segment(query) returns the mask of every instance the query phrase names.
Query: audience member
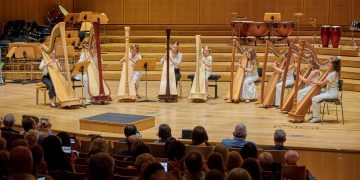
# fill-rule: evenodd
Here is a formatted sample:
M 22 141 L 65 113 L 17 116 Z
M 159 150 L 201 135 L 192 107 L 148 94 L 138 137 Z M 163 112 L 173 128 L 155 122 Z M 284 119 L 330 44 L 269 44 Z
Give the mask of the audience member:
M 216 169 L 211 169 L 206 175 L 205 180 L 223 180 L 224 178 L 224 174 L 219 171 Z
M 10 156 L 8 151 L 2 150 L 0 150 L 0 179 L 3 180 L 7 180 L 9 175 L 9 165 L 10 167 L 9 162 L 10 164 L 9 160 Z
M 6 139 L 5 139 L 1 137 L 0 138 L 0 150 L 6 150 Z
M 223 161 L 222 156 L 221 154 L 217 152 L 214 152 L 210 154 L 207 160 L 207 165 L 209 170 L 215 169 L 219 171 L 223 174 L 224 177 L 225 173 L 225 167 Z
M 44 158 L 46 162 L 48 170 L 50 171 L 61 170 L 65 171 L 74 172 L 73 167 L 67 159 L 62 149 L 61 142 L 60 138 L 56 136 L 51 135 L 47 137 L 43 141 L 42 145 L 44 152 Z
M 31 129 L 37 130 L 38 128 L 36 121 L 35 122 L 36 117 L 27 115 L 23 115 L 22 120 L 22 126 L 24 130 L 19 134 L 24 134 L 30 130 Z M 48 135 L 52 135 L 52 131 L 51 128 L 52 126 L 50 122 L 47 127 L 41 128 L 47 130 Z M 44 133 L 39 132 L 39 136 L 38 143 L 41 144 L 45 137 L 46 137 Z
M 32 146 L 31 149 L 33 160 L 33 170 L 32 174 L 36 177 L 40 177 L 45 175 L 47 174 L 47 170 L 46 163 L 44 159 L 44 152 L 41 146 L 39 145 L 34 145 L 36 146 Z
M 30 147 L 34 146 L 38 144 L 39 134 L 40 133 L 36 130 L 33 129 L 29 130 L 29 131 L 25 133 L 24 138 L 25 139 L 27 140 L 29 147 Z
M 152 162 L 156 162 L 155 158 L 149 153 L 144 153 L 140 155 L 136 158 L 135 163 L 135 165 L 137 169 L 139 172 L 143 172 L 148 165 L 149 164 L 154 163 Z
M 10 149 L 12 149 L 18 146 L 23 146 L 28 148 L 29 146 L 28 141 L 25 139 L 16 139 L 16 140 L 12 142 Z
M 267 152 L 264 152 L 260 154 L 259 157 L 260 167 L 261 165 L 262 170 L 267 171 L 271 171 L 273 175 L 272 177 L 276 180 L 282 179 L 281 178 L 281 173 L 282 165 L 273 161 L 273 157 L 271 153 Z M 263 175 L 263 180 L 270 179 L 272 178 L 270 177 L 264 177 Z
M 257 149 L 256 145 L 251 142 L 247 143 L 246 143 L 241 150 L 240 153 L 244 161 L 245 160 L 248 158 L 252 158 L 257 159 L 258 157 L 257 153 Z
M 176 141 L 167 141 L 166 145 L 164 149 L 167 155 L 169 161 L 174 161 L 178 162 L 182 161 L 182 160 L 185 155 L 185 145 L 180 141 L 173 139 Z
M 192 131 L 191 136 L 192 144 L 190 145 L 201 146 L 210 146 L 210 144 L 208 142 L 208 136 L 206 131 L 204 127 L 200 126 L 196 126 Z
M 91 143 L 88 155 L 89 155 L 89 157 L 92 155 L 96 154 L 100 152 L 109 153 L 108 149 L 108 145 L 105 139 L 103 138 L 98 138 L 94 139 Z
M 33 179 L 35 180 L 35 178 L 32 174 L 33 162 L 31 151 L 26 147 L 20 146 L 18 146 L 13 148 L 10 152 L 10 175 L 9 179 L 13 180 L 24 179 L 28 180 Z
M 113 179 L 114 169 L 115 163 L 113 158 L 108 154 L 103 152 L 99 152 L 91 156 L 89 160 L 88 171 L 88 180 L 111 180 Z
M 150 153 L 150 149 L 148 147 L 143 141 L 139 140 L 137 141 L 136 141 L 132 144 L 131 153 L 132 157 L 135 159 L 140 155 L 144 153 Z
M 285 156 L 285 161 L 287 165 L 291 165 L 298 166 L 297 161 L 298 163 L 299 158 L 299 154 L 295 151 L 291 150 L 289 150 L 285 153 L 284 158 Z M 309 180 L 316 179 L 310 172 L 307 168 L 306 170 L 306 179 Z
M 252 158 L 248 158 L 246 159 L 245 159 L 242 165 L 242 168 L 246 169 L 248 171 L 251 176 L 253 180 L 261 180 L 261 175 L 260 166 L 256 159 Z
M 223 159 L 223 164 L 225 165 L 227 161 L 228 155 L 229 152 L 227 147 L 225 145 L 221 144 L 216 144 L 214 150 L 214 152 L 219 152 L 221 155 Z
M 153 174 L 150 178 L 150 180 L 176 180 L 176 179 L 171 173 L 167 173 L 162 171 L 158 171 L 157 173 Z
M 7 114 L 3 119 L 3 124 L 5 126 L 1 128 L 1 131 L 5 132 L 9 132 L 18 134 L 20 132 L 16 130 L 14 128 L 15 123 L 16 119 L 15 121 L 15 116 L 12 114 Z
M 137 129 L 135 125 L 126 125 L 124 129 L 125 140 L 123 140 L 127 143 L 128 149 L 126 151 L 122 152 L 115 152 L 116 154 L 120 153 L 121 155 L 130 156 L 131 156 L 131 154 L 132 144 L 139 139 L 139 136 L 137 136 Z
M 188 153 L 185 158 L 185 164 L 186 172 L 184 178 L 186 180 L 203 180 L 205 179 L 205 175 L 203 171 L 202 173 L 203 161 L 203 157 L 201 153 L 197 151 L 192 151 Z
M 229 172 L 233 169 L 236 168 L 240 168 L 242 166 L 243 160 L 238 152 L 234 151 L 230 151 L 232 152 L 229 152 L 228 159 L 226 165 L 227 172 Z
M 151 176 L 152 176 L 157 173 L 161 172 L 165 172 L 163 167 L 160 163 L 156 162 L 152 162 L 154 163 L 149 164 L 144 170 L 142 174 L 140 175 L 140 179 L 143 180 L 150 180 Z
M 286 135 L 285 131 L 281 129 L 277 129 L 276 131 L 275 129 L 274 136 L 274 143 L 275 145 L 273 146 L 265 147 L 264 150 L 288 150 L 285 146 L 284 148 L 284 144 L 286 140 Z
M 165 144 L 166 140 L 172 137 L 171 133 L 171 129 L 169 125 L 165 124 L 161 124 L 159 127 L 158 131 L 158 135 L 160 139 L 155 141 L 154 143 L 157 144 Z
M 233 134 L 234 138 L 232 139 L 226 139 L 222 140 L 222 144 L 229 148 L 243 148 L 244 145 L 250 141 L 246 141 L 247 131 L 246 127 L 245 125 L 241 123 L 236 125 Z
M 248 172 L 248 171 L 242 168 L 235 168 L 233 169 L 229 172 L 225 178 L 225 180 L 252 180 L 252 178 Z
M 60 138 L 62 146 L 70 147 L 71 146 L 70 137 L 70 135 L 66 132 L 62 131 L 58 133 L 57 134 L 56 136 Z

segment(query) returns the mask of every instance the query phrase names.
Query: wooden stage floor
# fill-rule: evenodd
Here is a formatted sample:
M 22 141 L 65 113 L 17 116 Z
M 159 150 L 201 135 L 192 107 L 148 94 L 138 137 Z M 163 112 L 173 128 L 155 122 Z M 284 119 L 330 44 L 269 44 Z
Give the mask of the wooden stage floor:
M 224 138 L 231 138 L 233 130 L 235 124 L 240 123 L 246 124 L 248 129 L 248 135 L 247 139 L 255 142 L 259 145 L 269 145 L 273 144 L 273 133 L 275 129 L 282 128 L 287 132 L 287 146 L 307 149 L 318 148 L 322 149 L 360 151 L 360 93 L 357 92 L 345 91 L 343 95 L 345 121 L 345 125 L 336 122 L 335 109 L 334 105 L 330 106 L 330 115 L 324 116 L 328 121 L 322 125 L 319 123 L 314 124 L 308 123 L 293 124 L 289 122 L 286 114 L 281 113 L 277 110 L 272 108 L 268 109 L 264 109 L 257 106 L 253 103 L 240 103 L 238 104 L 226 103 L 223 100 L 230 83 L 224 82 L 219 83 L 219 98 L 215 99 L 209 99 L 207 103 L 192 103 L 186 98 L 181 99 L 176 103 L 162 103 L 158 102 L 150 103 L 119 103 L 116 97 L 118 86 L 118 81 L 110 81 L 108 83 L 113 93 L 112 97 L 114 100 L 110 105 L 92 105 L 87 108 L 73 109 L 55 109 L 43 104 L 42 94 L 39 99 L 40 105 L 35 105 L 35 84 L 29 84 L 25 85 L 8 83 L 4 86 L 0 86 L 0 116 L 10 113 L 16 114 L 17 120 L 16 124 L 21 124 L 21 114 L 30 114 L 40 116 L 45 115 L 49 117 L 53 125 L 53 129 L 84 134 L 97 133 L 109 137 L 123 137 L 122 134 L 109 133 L 81 130 L 79 128 L 79 119 L 86 117 L 108 112 L 123 113 L 156 116 L 156 123 L 155 127 L 141 131 L 143 138 L 150 139 L 156 139 L 158 125 L 166 123 L 171 126 L 173 136 L 177 138 L 181 137 L 181 129 L 191 129 L 198 125 L 204 126 L 208 133 L 210 142 L 219 142 Z M 159 82 L 153 81 L 149 83 L 149 99 L 155 100 L 158 92 Z M 190 81 L 182 81 L 183 94 L 188 94 L 190 87 Z M 144 98 L 145 86 L 145 82 L 141 81 L 140 94 Z M 210 87 L 210 95 L 213 96 L 213 88 Z M 78 93 L 80 95 L 80 89 Z

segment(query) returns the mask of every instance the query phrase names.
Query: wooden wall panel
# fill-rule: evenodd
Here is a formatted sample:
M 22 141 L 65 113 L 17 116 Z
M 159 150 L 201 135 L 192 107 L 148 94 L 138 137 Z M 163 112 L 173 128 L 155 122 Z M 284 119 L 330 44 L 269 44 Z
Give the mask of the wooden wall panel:
M 123 0 L 101 0 L 101 3 L 99 3 L 99 12 L 102 13 L 106 13 L 109 19 L 109 24 L 123 24 L 124 22 L 124 14 L 123 7 L 124 9 L 124 4 Z
M 320 180 L 323 180 L 325 177 L 325 168 L 326 157 L 325 152 L 307 151 L 296 151 L 298 152 L 300 157 L 299 161 L 299 165 L 305 165 L 308 170 L 315 176 Z
M 359 11 L 360 4 L 360 0 L 352 0 L 352 20 L 360 21 L 360 9 Z
M 74 8 L 75 12 L 91 11 L 98 12 L 99 8 L 99 0 L 73 0 L 74 2 Z M 102 1 L 101 3 L 108 3 L 104 1 L 104 2 Z
M 149 0 L 149 23 L 152 24 L 174 24 L 174 1 L 172 0 Z
M 304 0 L 304 18 L 302 18 L 302 24 L 307 24 L 309 18 L 314 18 L 318 21 L 317 22 L 318 25 L 327 24 L 329 23 L 329 14 L 330 0 Z M 321 6 L 318 5 L 321 4 Z
M 212 0 L 200 0 L 200 24 L 225 24 L 225 17 L 226 5 L 226 1 Z
M 263 21 L 264 15 L 264 14 L 267 10 L 268 9 L 267 6 L 268 1 L 258 0 L 245 0 L 248 1 L 244 4 L 247 5 L 242 8 L 243 11 L 245 7 L 247 9 L 243 12 L 246 12 L 245 16 L 249 17 L 248 18 L 248 20 L 257 21 Z
M 349 179 L 356 179 L 357 177 L 357 165 L 358 161 L 357 158 L 358 154 L 347 153 L 343 153 L 327 152 L 326 155 L 326 162 L 325 166 L 326 168 L 325 177 L 324 179 L 328 180 Z
M 352 0 L 331 0 L 330 3 L 330 15 L 329 13 L 330 23 L 333 25 L 349 25 L 351 21 L 351 10 Z
M 360 180 L 360 154 L 358 154 L 357 157 L 357 162 L 358 160 L 357 167 L 357 180 Z
M 149 23 L 149 19 L 148 6 L 149 8 L 148 0 L 135 0 L 137 1 L 131 0 L 124 0 L 124 23 L 127 24 L 147 24 Z
M 174 8 L 175 6 L 174 13 L 174 18 L 175 24 L 199 24 L 199 0 L 174 0 Z
M 282 19 L 282 21 L 296 21 L 297 19 L 294 15 L 294 13 L 303 12 L 303 0 L 290 0 L 292 1 L 284 0 L 275 0 L 270 3 L 272 4 L 267 4 L 267 11 L 270 11 L 277 12 L 281 13 Z

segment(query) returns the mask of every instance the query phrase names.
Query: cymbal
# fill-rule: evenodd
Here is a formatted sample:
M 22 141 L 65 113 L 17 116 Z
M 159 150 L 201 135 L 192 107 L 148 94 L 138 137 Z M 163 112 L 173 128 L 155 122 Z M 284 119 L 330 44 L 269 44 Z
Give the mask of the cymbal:
M 298 16 L 299 17 L 304 15 L 304 13 L 294 13 L 294 16 Z

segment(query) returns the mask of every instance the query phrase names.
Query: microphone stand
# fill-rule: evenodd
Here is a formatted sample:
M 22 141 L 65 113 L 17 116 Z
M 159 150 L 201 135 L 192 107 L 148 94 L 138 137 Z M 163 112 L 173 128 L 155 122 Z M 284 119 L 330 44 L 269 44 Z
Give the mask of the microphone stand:
M 137 102 L 158 102 L 156 101 L 147 99 L 148 91 L 148 81 L 147 77 L 148 67 L 148 63 L 146 62 L 143 67 L 145 71 L 145 82 L 146 86 L 145 89 L 146 93 L 145 94 L 145 99 L 140 101 Z

